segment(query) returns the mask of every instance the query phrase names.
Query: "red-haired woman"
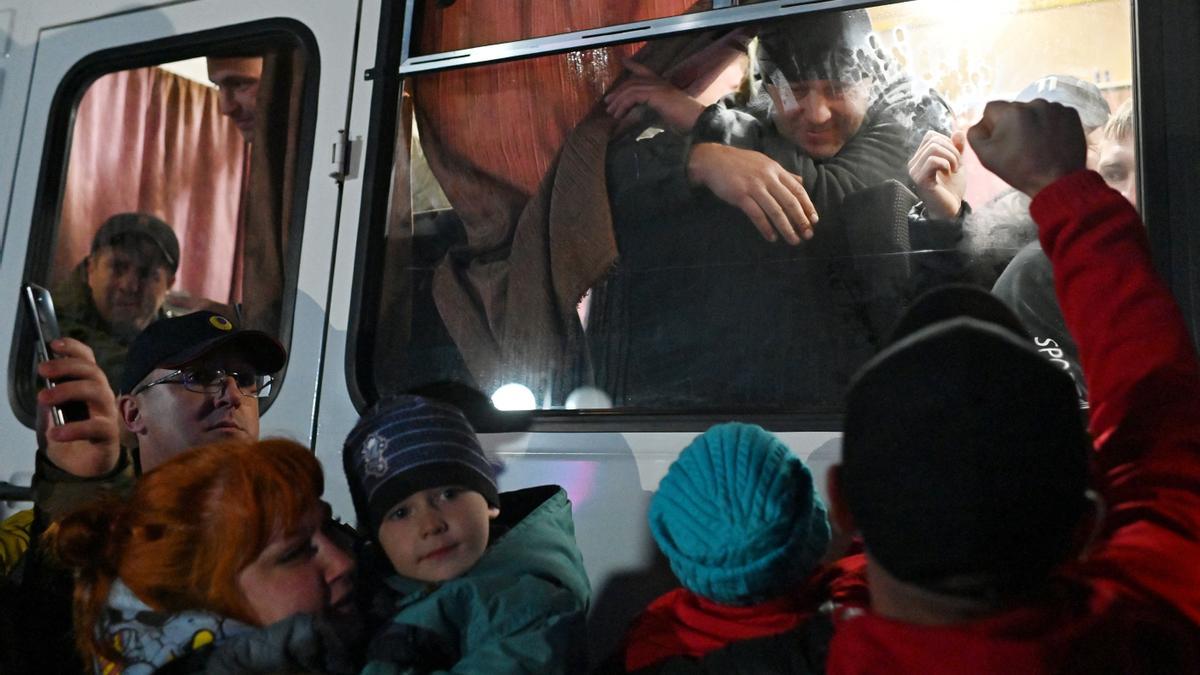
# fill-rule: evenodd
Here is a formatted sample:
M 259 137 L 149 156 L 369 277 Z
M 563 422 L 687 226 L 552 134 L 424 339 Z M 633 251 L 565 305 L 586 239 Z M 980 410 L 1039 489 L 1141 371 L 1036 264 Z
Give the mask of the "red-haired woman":
M 329 511 L 320 498 L 323 488 L 322 469 L 309 450 L 289 440 L 268 440 L 250 444 L 220 444 L 191 450 L 141 477 L 128 500 L 109 499 L 66 517 L 45 535 L 52 550 L 63 562 L 76 569 L 75 611 L 76 641 L 83 653 L 102 673 L 149 673 L 185 655 L 194 661 L 205 645 L 251 636 L 257 643 L 240 651 L 262 651 L 265 631 L 254 630 L 297 614 L 337 615 L 351 611 L 353 560 L 328 535 Z M 275 637 L 277 650 L 312 651 L 318 633 L 309 622 Z

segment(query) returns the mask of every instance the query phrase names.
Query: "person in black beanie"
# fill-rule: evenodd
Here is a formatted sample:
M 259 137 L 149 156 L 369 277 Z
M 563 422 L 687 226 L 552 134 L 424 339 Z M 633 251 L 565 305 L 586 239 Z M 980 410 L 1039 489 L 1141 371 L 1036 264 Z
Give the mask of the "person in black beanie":
M 574 535 L 570 500 L 559 486 L 541 486 L 499 494 L 495 467 L 484 453 L 470 423 L 457 407 L 421 396 L 404 395 L 379 401 L 355 426 L 344 444 L 343 461 L 361 533 L 371 542 L 365 559 L 378 561 L 390 599 L 390 619 L 369 643 L 367 674 L 403 669 L 501 673 L 576 673 L 586 661 L 584 619 L 591 591 Z
M 1171 295 L 1154 271 L 1140 219 L 1131 205 L 1085 165 L 1084 135 L 1077 112 L 1059 104 L 991 102 L 968 138 L 985 166 L 1033 199 L 1030 209 L 1054 271 L 1055 288 L 1090 384 L 1090 436 L 1080 423 L 1074 385 L 1067 374 L 1038 354 L 1027 333 L 999 300 L 982 290 L 951 286 L 918 300 L 883 350 L 858 372 L 847 398 L 841 464 L 830 470 L 830 516 L 843 530 L 860 532 L 866 550 L 870 608 L 836 620 L 826 673 L 947 673 L 1198 672 L 1200 663 L 1200 568 L 1190 562 L 1200 558 L 1200 369 L 1187 328 Z

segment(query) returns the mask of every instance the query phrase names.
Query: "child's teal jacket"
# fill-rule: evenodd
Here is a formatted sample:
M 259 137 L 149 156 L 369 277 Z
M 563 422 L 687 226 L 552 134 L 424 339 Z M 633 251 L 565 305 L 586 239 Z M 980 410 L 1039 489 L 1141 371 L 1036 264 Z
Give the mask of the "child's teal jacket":
M 500 515 L 493 524 L 493 542 L 469 573 L 436 586 L 394 575 L 385 582 L 398 596 L 392 624 L 381 631 L 368 651 L 369 660 L 363 675 L 442 672 L 499 675 L 510 673 L 571 673 L 586 670 L 585 618 L 591 590 L 576 541 L 570 503 L 564 490 L 557 486 L 542 486 L 501 494 Z M 382 657 L 376 643 L 403 626 L 414 626 L 419 634 L 432 637 L 452 652 L 453 665 L 423 663 L 420 655 L 398 661 Z

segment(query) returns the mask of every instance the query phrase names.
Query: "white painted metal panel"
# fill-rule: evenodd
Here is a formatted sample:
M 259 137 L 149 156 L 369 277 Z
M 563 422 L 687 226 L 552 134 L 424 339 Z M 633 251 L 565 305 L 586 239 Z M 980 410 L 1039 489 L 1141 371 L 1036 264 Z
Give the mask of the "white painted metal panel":
M 14 299 L 23 273 L 49 112 L 57 87 L 72 66 L 96 51 L 265 19 L 284 17 L 302 23 L 316 38 L 320 74 L 315 105 L 316 117 L 313 166 L 308 186 L 301 259 L 288 371 L 280 394 L 263 419 L 263 435 L 284 435 L 308 444 L 313 438 L 325 310 L 341 188 L 327 175 L 327 151 L 346 121 L 359 6 L 358 0 L 260 0 L 250 3 L 233 0 L 192 0 L 131 9 L 127 1 L 96 0 L 88 3 L 40 3 L 16 6 L 12 32 L 13 56 L 6 64 L 6 81 L 0 104 L 0 199 L 8 205 L 3 253 L 0 263 L 0 288 L 10 288 Z M 17 421 L 9 406 L 0 406 L 0 430 L 7 443 L 0 444 L 0 481 L 17 472 L 33 470 L 34 433 Z M 6 328 L 0 331 L 0 344 L 12 345 L 12 321 L 5 320 Z M 7 358 L 0 361 L 0 372 L 7 379 Z M 16 311 L 15 302 L 5 308 L 11 318 Z M 357 209 L 357 200 L 347 207 Z

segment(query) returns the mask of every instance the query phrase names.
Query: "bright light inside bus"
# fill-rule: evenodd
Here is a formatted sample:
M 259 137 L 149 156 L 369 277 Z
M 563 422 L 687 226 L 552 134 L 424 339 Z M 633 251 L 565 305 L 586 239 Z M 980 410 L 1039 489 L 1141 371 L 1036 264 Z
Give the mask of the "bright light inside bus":
M 607 409 L 612 407 L 612 402 L 610 397 L 602 390 L 595 387 L 586 386 L 575 389 L 567 398 L 565 402 L 564 407 L 569 410 L 586 409 Z
M 492 394 L 491 401 L 498 410 L 505 411 L 530 410 L 537 408 L 536 400 L 531 390 L 523 385 L 514 383 L 510 383 L 502 386 Z

